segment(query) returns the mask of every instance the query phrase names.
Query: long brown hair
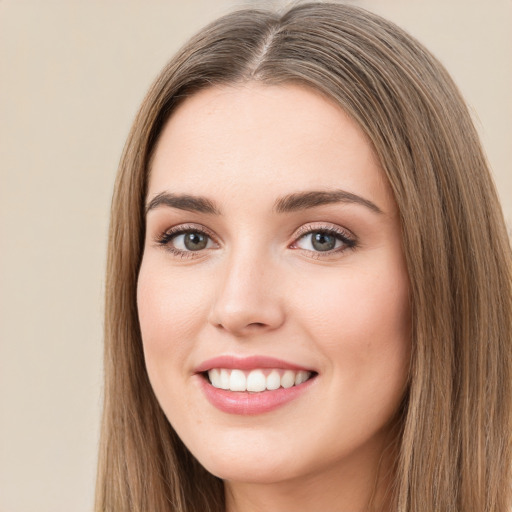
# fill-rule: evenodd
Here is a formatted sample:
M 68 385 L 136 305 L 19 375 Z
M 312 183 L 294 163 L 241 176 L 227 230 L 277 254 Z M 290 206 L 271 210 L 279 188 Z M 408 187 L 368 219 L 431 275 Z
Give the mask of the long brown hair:
M 249 81 L 273 84 L 295 83 L 314 89 L 337 103 L 357 122 L 371 140 L 394 193 L 400 213 L 404 248 L 411 286 L 412 320 L 412 351 L 408 392 L 404 399 L 391 509 L 398 512 L 510 511 L 512 391 L 512 271 L 510 246 L 495 189 L 475 130 L 461 95 L 443 67 L 425 48 L 398 27 L 362 9 L 340 4 L 316 3 L 299 5 L 282 14 L 244 9 L 217 20 L 192 39 L 163 70 L 146 97 L 131 130 L 120 165 L 113 199 L 108 258 L 105 336 L 105 398 L 96 499 L 96 512 L 185 512 L 224 511 L 223 482 L 206 472 L 187 450 L 168 423 L 153 394 L 145 368 L 137 314 L 136 283 L 142 255 L 145 224 L 144 205 L 151 155 L 162 128 L 178 103 L 199 90 L 213 85 Z

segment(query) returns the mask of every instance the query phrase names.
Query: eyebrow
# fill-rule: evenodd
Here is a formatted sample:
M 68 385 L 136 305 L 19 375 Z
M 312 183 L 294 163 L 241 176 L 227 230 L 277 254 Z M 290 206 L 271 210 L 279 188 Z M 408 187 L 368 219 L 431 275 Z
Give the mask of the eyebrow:
M 162 192 L 154 197 L 146 206 L 146 214 L 151 210 L 163 205 L 169 207 L 184 210 L 216 215 L 220 215 L 220 209 L 216 206 L 214 202 L 207 198 L 199 196 L 194 196 L 186 194 L 182 195 L 173 194 L 168 192 Z
M 279 213 L 291 212 L 334 203 L 358 204 L 363 206 L 378 214 L 383 214 L 382 210 L 374 203 L 369 200 L 355 194 L 342 190 L 337 190 L 333 191 L 310 191 L 290 194 L 279 199 L 274 203 L 274 209 Z
M 285 213 L 308 209 L 324 205 L 335 203 L 358 204 L 363 206 L 378 214 L 383 214 L 382 210 L 374 203 L 369 200 L 355 194 L 341 190 L 333 191 L 311 191 L 295 193 L 290 194 L 278 199 L 274 204 L 274 210 L 278 213 Z M 187 194 L 180 195 L 167 192 L 162 192 L 154 197 L 146 206 L 146 213 L 161 206 L 165 206 L 183 210 L 214 215 L 220 215 L 220 210 L 212 200 L 202 196 L 194 196 Z

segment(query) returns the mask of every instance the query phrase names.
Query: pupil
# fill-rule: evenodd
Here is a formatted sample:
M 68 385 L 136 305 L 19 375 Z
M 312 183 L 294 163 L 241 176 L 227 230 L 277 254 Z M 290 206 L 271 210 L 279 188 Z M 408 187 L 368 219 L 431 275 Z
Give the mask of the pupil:
M 312 238 L 312 244 L 315 249 L 319 251 L 326 251 L 334 249 L 336 242 L 335 237 L 331 235 L 323 233 L 315 233 Z
M 184 243 L 185 247 L 189 250 L 194 251 L 200 250 L 205 248 L 207 244 L 207 238 L 205 235 L 198 233 L 187 233 L 184 239 Z

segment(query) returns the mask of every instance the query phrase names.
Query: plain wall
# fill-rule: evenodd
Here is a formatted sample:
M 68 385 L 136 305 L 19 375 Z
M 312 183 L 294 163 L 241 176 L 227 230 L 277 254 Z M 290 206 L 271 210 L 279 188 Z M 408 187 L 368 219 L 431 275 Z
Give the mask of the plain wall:
M 176 1 L 0 0 L 0 431 L 0 512 L 84 512 L 92 510 L 102 391 L 102 325 L 105 259 L 109 206 L 117 164 L 134 114 L 153 78 L 178 47 L 203 24 L 237 6 L 281 5 L 285 2 L 198 0 Z M 376 11 L 407 29 L 437 55 L 453 75 L 471 107 L 492 167 L 510 227 L 512 216 L 512 127 L 512 2 L 508 0 L 430 0 L 363 0 L 349 2 Z

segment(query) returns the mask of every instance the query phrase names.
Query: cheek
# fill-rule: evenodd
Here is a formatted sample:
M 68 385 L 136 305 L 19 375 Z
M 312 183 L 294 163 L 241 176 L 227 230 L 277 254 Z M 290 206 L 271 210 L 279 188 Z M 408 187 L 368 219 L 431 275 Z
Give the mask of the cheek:
M 329 385 L 325 395 L 327 403 L 334 404 L 328 414 L 334 427 L 332 434 L 342 444 L 348 439 L 352 439 L 354 445 L 385 427 L 394 416 L 406 390 L 410 357 L 410 324 L 408 279 L 404 272 L 391 275 L 386 273 L 351 272 L 351 277 L 346 276 L 314 293 L 300 295 L 310 297 L 316 294 L 317 300 L 310 299 L 304 305 L 302 319 L 303 325 L 324 356 L 324 367 L 320 369 Z
M 147 368 L 152 382 L 156 385 L 156 380 L 159 374 L 166 375 L 169 371 L 171 366 L 180 370 L 184 368 L 183 364 L 191 347 L 191 341 L 196 337 L 199 326 L 198 321 L 200 309 L 205 307 L 207 290 L 195 280 L 190 284 L 190 280 L 180 279 L 180 275 L 176 272 L 170 273 L 166 266 L 150 258 L 143 260 L 139 275 L 137 289 L 137 307 Z
M 354 382 L 374 382 L 376 386 L 391 379 L 399 380 L 407 372 L 410 349 L 410 323 L 409 288 L 407 275 L 402 266 L 392 265 L 377 266 L 371 271 L 361 271 L 357 269 L 343 269 L 339 276 L 323 283 L 319 280 L 303 283 L 304 288 L 299 290 L 295 297 L 302 297 L 301 312 L 301 321 L 304 328 L 332 363 L 332 368 L 349 381 Z M 394 273 L 389 273 L 390 268 L 397 268 Z
M 191 421 L 188 411 L 190 406 L 184 398 L 183 387 L 190 377 L 190 355 L 200 327 L 199 320 L 201 307 L 204 311 L 208 292 L 199 279 L 194 279 L 192 283 L 178 272 L 170 272 L 169 267 L 164 258 L 160 258 L 150 255 L 142 260 L 137 286 L 137 306 L 143 345 L 145 364 L 152 387 L 157 399 L 168 418 L 174 421 Z

